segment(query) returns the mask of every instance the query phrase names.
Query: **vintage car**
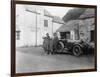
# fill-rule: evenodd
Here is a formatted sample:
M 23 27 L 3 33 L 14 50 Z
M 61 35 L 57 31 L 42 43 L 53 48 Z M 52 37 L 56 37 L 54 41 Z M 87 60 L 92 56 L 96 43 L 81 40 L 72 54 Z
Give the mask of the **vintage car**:
M 49 47 L 47 48 L 47 44 L 45 42 L 43 43 L 43 47 L 45 51 L 48 51 L 48 53 L 54 53 L 57 52 L 57 53 L 69 53 L 75 55 L 75 56 L 79 56 L 85 53 L 89 53 L 89 52 L 94 51 L 94 48 L 95 48 L 94 42 L 87 42 L 82 40 L 82 39 L 81 40 L 79 39 L 79 40 L 72 40 L 72 39 L 67 39 L 65 38 L 65 39 L 60 39 L 58 40 L 57 49 L 56 50 L 54 49 L 53 42 L 52 40 L 49 40 L 49 42 L 48 42 L 49 44 L 48 45 Z M 44 41 L 45 41 L 45 40 Z M 46 46 L 46 47 L 45 46 Z M 46 48 L 46 49 L 45 49 Z
M 64 39 L 60 39 L 58 42 L 57 48 L 57 52 L 65 52 L 70 53 L 76 56 L 79 56 L 83 54 L 84 53 L 86 53 L 93 50 L 94 49 L 94 45 L 89 43 L 87 43 L 81 40 L 72 40 Z

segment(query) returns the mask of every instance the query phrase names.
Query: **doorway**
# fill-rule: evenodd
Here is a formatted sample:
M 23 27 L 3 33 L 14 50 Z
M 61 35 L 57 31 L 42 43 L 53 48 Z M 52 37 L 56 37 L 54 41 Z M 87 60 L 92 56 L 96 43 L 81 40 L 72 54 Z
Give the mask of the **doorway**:
M 93 42 L 94 42 L 95 38 L 95 32 L 96 31 L 92 30 L 90 32 L 90 41 Z

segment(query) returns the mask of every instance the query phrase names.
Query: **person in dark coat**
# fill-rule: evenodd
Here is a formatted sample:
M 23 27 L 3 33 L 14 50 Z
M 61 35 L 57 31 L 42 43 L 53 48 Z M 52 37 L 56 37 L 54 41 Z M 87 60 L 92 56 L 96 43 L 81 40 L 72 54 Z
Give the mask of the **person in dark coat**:
M 53 48 L 54 50 L 53 43 L 53 39 L 51 37 L 49 43 L 50 54 L 53 54 Z
M 53 52 L 53 53 L 57 52 L 57 50 L 58 38 L 57 33 L 54 33 L 53 44 L 53 49 L 54 47 Z
M 47 32 L 46 37 L 42 38 L 44 39 L 43 44 L 44 51 L 48 54 L 50 53 L 50 37 L 48 33 Z

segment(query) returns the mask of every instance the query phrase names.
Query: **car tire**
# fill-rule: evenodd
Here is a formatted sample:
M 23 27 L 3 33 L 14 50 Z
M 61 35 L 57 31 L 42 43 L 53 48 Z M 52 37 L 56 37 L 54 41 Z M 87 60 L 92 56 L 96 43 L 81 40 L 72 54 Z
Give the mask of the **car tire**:
M 64 45 L 63 42 L 58 42 L 57 48 L 57 52 L 61 53 L 61 51 L 62 53 L 64 49 Z
M 73 55 L 78 56 L 80 56 L 82 53 L 82 49 L 79 45 L 75 45 L 73 48 L 72 53 L 73 51 Z

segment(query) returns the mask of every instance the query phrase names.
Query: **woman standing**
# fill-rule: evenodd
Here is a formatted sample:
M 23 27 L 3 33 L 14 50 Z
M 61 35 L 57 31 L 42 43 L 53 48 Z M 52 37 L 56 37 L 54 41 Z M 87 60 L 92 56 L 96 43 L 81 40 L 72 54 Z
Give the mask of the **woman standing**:
M 42 38 L 44 39 L 43 44 L 44 51 L 48 54 L 50 53 L 50 37 L 48 33 L 47 32 L 46 37 Z

